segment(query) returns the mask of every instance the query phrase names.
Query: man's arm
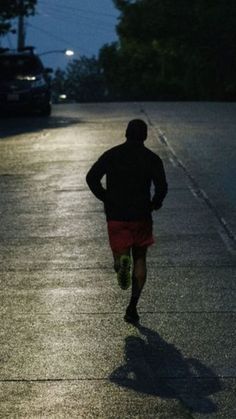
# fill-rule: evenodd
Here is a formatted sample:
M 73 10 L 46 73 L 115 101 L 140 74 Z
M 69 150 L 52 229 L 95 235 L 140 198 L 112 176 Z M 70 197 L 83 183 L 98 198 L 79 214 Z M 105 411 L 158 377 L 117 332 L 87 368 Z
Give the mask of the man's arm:
M 101 183 L 101 178 L 105 175 L 106 171 L 106 160 L 104 155 L 102 155 L 93 165 L 89 171 L 86 176 L 86 181 L 89 187 L 92 192 L 99 200 L 104 201 L 105 199 L 106 191 L 103 187 Z
M 155 192 L 154 190 L 154 195 L 152 199 L 152 208 L 153 210 L 157 210 L 162 207 L 162 203 L 168 191 L 168 184 L 167 184 L 165 172 L 163 164 L 161 159 L 159 157 L 158 160 L 154 166 L 152 170 L 152 179 L 154 184 Z

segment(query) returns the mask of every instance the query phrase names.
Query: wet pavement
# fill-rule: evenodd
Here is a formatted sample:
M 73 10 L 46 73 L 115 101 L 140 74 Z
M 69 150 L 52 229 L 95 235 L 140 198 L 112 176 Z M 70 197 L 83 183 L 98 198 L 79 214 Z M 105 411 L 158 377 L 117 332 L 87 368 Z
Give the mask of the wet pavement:
M 236 273 L 236 256 L 234 205 L 233 161 L 235 154 L 235 104 L 128 104 L 109 104 L 56 106 L 51 119 L 23 117 L 0 119 L 0 285 L 1 338 L 0 355 L 0 418 L 39 418 L 164 419 L 217 418 L 236 419 L 235 281 Z M 89 167 L 104 150 L 123 141 L 125 128 L 129 120 L 136 117 L 145 118 L 149 124 L 148 146 L 163 158 L 169 185 L 169 193 L 162 209 L 154 215 L 155 244 L 148 253 L 148 279 L 139 304 L 141 320 L 137 328 L 124 322 L 123 317 L 130 293 L 118 288 L 113 270 L 102 204 L 93 197 L 85 184 L 85 176 Z

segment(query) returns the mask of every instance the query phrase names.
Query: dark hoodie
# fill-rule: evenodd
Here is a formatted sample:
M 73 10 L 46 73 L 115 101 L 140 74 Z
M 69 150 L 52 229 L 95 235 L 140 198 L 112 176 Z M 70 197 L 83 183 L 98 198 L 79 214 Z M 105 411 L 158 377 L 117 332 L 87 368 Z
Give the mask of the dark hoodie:
M 86 177 L 86 180 L 90 189 L 97 198 L 104 202 L 105 211 L 107 220 L 128 221 L 147 220 L 151 220 L 151 213 L 153 209 L 158 209 L 162 206 L 162 202 L 166 195 L 168 190 L 163 164 L 161 158 L 143 145 L 143 141 L 134 141 L 133 137 L 128 137 L 126 142 L 111 149 L 105 152 L 90 169 Z M 102 188 L 101 179 L 106 174 L 106 189 Z M 153 196 L 151 196 L 151 185 L 154 184 L 154 189 Z

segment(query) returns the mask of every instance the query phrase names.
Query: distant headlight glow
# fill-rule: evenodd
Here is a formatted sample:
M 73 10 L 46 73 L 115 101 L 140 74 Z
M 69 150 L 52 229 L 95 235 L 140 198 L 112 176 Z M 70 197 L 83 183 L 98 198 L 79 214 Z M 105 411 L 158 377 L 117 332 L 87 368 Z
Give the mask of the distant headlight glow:
M 45 80 L 43 77 L 44 76 L 39 75 L 35 76 L 31 75 L 21 75 L 17 76 L 17 79 L 22 81 L 26 81 L 30 82 L 32 87 L 37 88 L 42 87 L 46 85 Z
M 23 80 L 28 81 L 34 81 L 36 80 L 36 76 L 30 76 L 22 75 L 22 76 L 20 75 L 18 76 L 17 77 L 18 80 L 22 80 L 23 82 Z

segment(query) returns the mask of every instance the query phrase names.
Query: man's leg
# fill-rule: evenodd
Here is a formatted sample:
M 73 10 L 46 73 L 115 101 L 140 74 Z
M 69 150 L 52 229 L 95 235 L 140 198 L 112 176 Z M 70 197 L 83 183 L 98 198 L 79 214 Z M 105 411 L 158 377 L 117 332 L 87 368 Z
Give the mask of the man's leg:
M 125 318 L 126 321 L 134 322 L 140 320 L 137 312 L 137 305 L 143 288 L 146 281 L 146 275 L 147 271 L 146 266 L 146 261 L 147 247 L 134 247 L 132 250 L 133 262 L 132 285 L 132 292 L 130 302 L 127 308 Z

